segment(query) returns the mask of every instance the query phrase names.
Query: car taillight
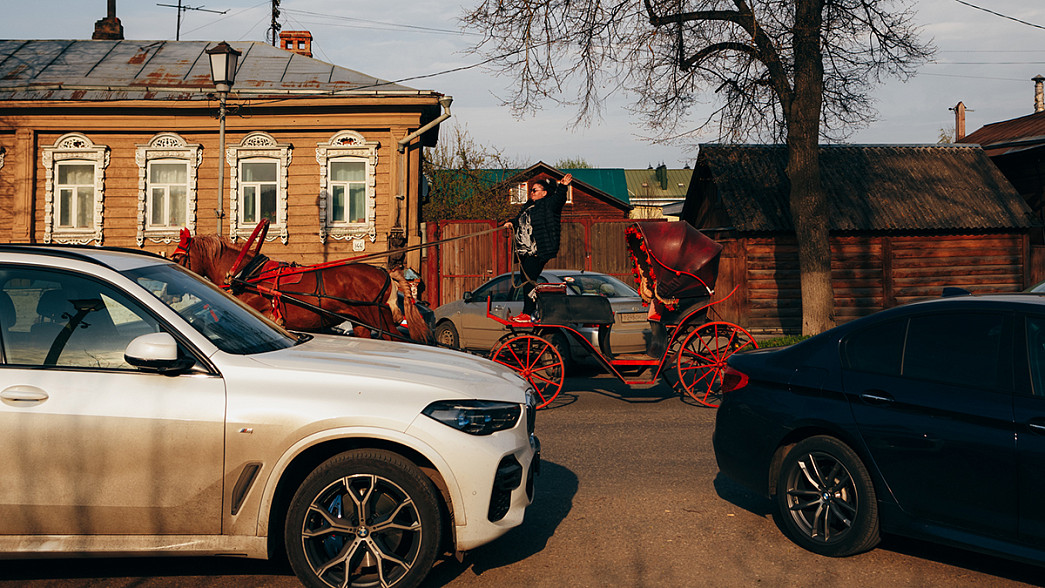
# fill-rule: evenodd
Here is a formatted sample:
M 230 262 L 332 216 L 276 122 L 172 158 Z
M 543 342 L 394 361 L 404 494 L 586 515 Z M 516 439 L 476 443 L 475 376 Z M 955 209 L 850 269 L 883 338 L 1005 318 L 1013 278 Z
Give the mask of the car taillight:
M 727 366 L 722 376 L 721 392 L 724 394 L 740 389 L 748 385 L 749 381 L 749 377 L 745 374 L 731 367 Z

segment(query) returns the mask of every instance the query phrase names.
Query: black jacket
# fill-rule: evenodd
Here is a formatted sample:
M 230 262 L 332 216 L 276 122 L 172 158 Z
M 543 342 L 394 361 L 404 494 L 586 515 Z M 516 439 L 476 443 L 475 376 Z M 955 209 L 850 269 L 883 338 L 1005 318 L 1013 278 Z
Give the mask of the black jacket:
M 533 255 L 545 261 L 556 257 L 560 244 L 562 210 L 566 201 L 567 187 L 560 184 L 553 184 L 552 189 L 540 201 L 528 200 L 518 215 L 511 220 L 514 230 L 514 248 L 522 255 Z M 527 224 L 527 217 L 530 231 L 526 232 Z

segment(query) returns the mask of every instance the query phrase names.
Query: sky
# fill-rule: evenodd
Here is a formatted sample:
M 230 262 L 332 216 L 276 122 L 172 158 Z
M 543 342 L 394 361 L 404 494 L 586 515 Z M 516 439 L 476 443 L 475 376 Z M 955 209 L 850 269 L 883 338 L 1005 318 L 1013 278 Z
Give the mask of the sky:
M 514 163 L 525 166 L 541 161 L 551 164 L 566 159 L 582 159 L 595 167 L 641 168 L 663 164 L 676 169 L 694 163 L 698 143 L 717 141 L 712 134 L 694 137 L 689 145 L 650 144 L 638 118 L 628 113 L 629 97 L 622 94 L 608 99 L 602 118 L 587 127 L 570 127 L 576 111 L 549 102 L 533 116 L 517 117 L 501 101 L 510 92 L 511 80 L 476 66 L 483 58 L 466 51 L 479 37 L 461 29 L 458 20 L 465 9 L 481 0 L 281 0 L 283 30 L 309 30 L 313 36 L 313 57 L 414 88 L 453 95 L 452 121 L 480 145 L 500 151 Z M 934 42 L 938 53 L 909 81 L 886 80 L 874 91 L 878 121 L 852 134 L 849 143 L 935 144 L 943 133 L 953 136 L 955 120 L 951 110 L 960 100 L 967 107 L 966 128 L 968 134 L 984 125 L 1033 113 L 1034 75 L 1045 74 L 1045 3 L 1040 0 L 919 0 L 915 7 L 923 37 Z M 0 39 L 90 39 L 96 21 L 106 16 L 107 0 L 4 0 L 5 19 L 0 20 Z M 183 10 L 180 40 L 266 41 L 270 17 L 270 0 L 183 0 L 182 5 L 203 10 Z M 117 12 L 128 40 L 175 39 L 177 29 L 178 0 L 148 1 L 117 0 Z

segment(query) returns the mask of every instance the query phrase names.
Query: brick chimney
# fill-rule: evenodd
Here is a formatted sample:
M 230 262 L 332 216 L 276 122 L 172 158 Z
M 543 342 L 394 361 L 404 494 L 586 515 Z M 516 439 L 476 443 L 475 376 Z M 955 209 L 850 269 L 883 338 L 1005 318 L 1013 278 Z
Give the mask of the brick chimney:
M 312 34 L 308 31 L 281 31 L 279 34 L 279 43 L 280 48 L 308 57 L 312 57 L 311 45 L 312 39 Z
M 951 108 L 955 113 L 955 142 L 960 142 L 965 136 L 965 116 L 966 108 L 963 102 L 958 102 L 955 107 Z
M 1043 92 L 1043 82 L 1045 82 L 1045 78 L 1040 74 L 1031 79 L 1035 82 L 1034 107 L 1034 113 L 1045 111 L 1045 92 Z
M 91 39 L 95 40 L 124 40 L 124 33 L 122 25 L 116 15 L 116 0 L 108 0 L 107 17 L 95 22 L 95 29 Z

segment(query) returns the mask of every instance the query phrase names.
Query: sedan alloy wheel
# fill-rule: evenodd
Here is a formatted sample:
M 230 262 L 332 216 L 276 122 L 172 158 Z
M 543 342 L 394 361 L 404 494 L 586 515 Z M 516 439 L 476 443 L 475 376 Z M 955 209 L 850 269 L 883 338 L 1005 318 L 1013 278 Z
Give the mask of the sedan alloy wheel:
M 807 439 L 796 445 L 784 459 L 777 488 L 777 502 L 782 530 L 794 541 L 810 551 L 829 556 L 845 556 L 868 550 L 879 541 L 878 515 L 876 497 L 868 472 L 859 458 L 849 447 L 833 437 L 820 436 Z

